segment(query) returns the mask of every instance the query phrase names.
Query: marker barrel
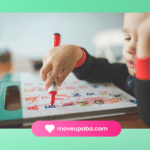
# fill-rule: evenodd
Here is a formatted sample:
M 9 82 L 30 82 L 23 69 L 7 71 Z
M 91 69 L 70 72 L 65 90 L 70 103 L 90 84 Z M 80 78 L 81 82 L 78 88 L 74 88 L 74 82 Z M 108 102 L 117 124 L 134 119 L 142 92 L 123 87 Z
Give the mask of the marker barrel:
M 57 93 L 57 82 L 53 82 L 51 86 L 49 87 L 48 91 L 50 95 L 51 104 L 53 105 L 55 101 L 55 96 Z M 56 47 L 60 45 L 61 39 L 60 34 L 59 33 L 55 33 L 53 39 L 53 46 Z
M 53 106 L 55 99 L 55 95 L 58 93 L 55 91 L 50 91 L 49 93 L 50 95 L 51 103 Z

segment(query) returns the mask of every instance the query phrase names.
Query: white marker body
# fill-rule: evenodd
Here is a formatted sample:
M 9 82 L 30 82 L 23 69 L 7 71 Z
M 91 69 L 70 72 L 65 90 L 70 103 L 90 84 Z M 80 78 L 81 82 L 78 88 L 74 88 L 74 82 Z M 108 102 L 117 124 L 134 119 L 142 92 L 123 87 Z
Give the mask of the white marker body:
M 57 94 L 57 83 L 55 82 L 56 83 L 51 83 L 53 84 L 49 87 L 48 92 L 55 91 Z

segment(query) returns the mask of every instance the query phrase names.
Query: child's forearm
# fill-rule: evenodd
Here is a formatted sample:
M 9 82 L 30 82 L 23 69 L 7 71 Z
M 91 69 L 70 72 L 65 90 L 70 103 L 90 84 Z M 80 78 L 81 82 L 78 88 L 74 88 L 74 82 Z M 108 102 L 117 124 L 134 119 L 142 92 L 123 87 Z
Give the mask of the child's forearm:
M 109 67 L 109 63 L 108 63 L 107 59 L 103 59 L 97 58 L 94 57 L 89 54 L 88 53 L 84 48 L 81 48 L 85 51 L 86 55 L 86 60 L 83 65 L 80 66 L 76 68 L 74 68 L 73 72 L 78 79 L 84 80 L 88 82 L 98 83 L 103 82 L 111 82 L 111 75 Z
M 137 104 L 138 111 L 140 116 L 144 123 L 150 127 L 150 79 L 149 81 L 141 80 L 140 80 L 136 78 L 135 81 L 135 89 Z

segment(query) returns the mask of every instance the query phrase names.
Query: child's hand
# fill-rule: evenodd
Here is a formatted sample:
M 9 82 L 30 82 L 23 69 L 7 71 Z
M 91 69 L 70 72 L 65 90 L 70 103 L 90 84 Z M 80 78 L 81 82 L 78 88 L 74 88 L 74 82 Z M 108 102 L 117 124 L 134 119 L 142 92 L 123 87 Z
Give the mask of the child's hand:
M 43 61 L 43 65 L 40 71 L 41 78 L 44 82 L 45 80 L 45 89 L 48 89 L 51 84 L 55 81 L 57 80 L 57 83 L 59 87 L 61 84 L 68 75 L 74 68 L 76 64 L 76 62 L 82 58 L 83 54 L 82 50 L 78 47 L 73 45 L 60 45 L 62 46 L 55 47 L 49 50 L 44 57 Z M 46 76 L 49 75 L 48 77 Z
M 150 17 L 149 17 L 141 23 L 138 28 L 138 35 L 137 39 L 138 37 L 137 46 L 137 57 L 140 58 L 146 58 L 150 57 Z

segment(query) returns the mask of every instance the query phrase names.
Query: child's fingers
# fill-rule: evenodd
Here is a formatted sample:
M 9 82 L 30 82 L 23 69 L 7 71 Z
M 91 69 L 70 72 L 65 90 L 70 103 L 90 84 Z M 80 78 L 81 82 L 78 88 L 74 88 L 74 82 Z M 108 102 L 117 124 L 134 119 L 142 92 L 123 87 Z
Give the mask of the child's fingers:
M 62 83 L 69 74 L 70 72 L 71 74 L 72 69 L 69 68 L 67 69 L 62 72 L 61 73 L 59 76 L 57 84 L 59 86 L 61 86 Z
M 51 71 L 47 73 L 47 77 L 51 76 Z
M 47 60 L 47 52 L 43 58 L 43 63 L 44 65 L 46 58 Z
M 51 71 L 52 69 L 52 64 L 51 63 L 47 63 L 45 64 L 44 64 L 40 71 L 40 75 L 42 80 L 45 81 L 46 81 L 47 77 L 47 73 Z
M 60 71 L 60 67 L 58 66 L 56 66 L 52 68 L 52 71 L 50 75 L 47 79 L 45 83 L 45 89 L 48 89 L 51 84 L 56 81 Z
M 48 61 L 47 56 L 46 58 L 43 62 L 43 64 L 46 64 Z

